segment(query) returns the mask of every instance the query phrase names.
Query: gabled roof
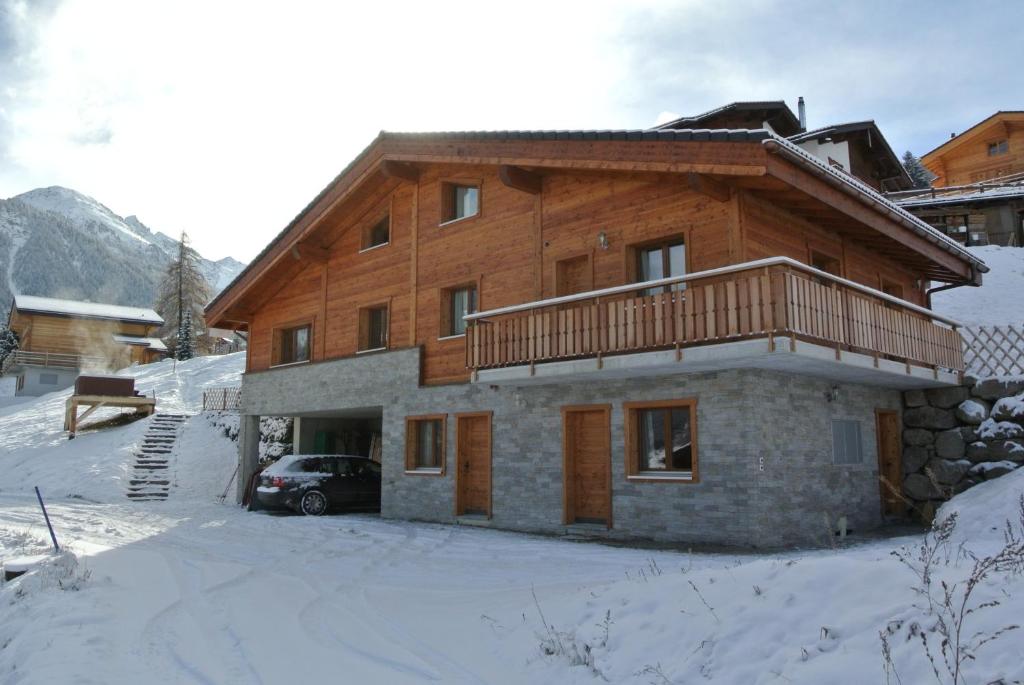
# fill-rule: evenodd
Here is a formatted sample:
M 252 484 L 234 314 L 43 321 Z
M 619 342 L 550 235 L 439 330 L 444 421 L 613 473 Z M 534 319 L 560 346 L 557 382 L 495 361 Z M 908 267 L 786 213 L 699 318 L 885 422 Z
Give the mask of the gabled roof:
M 947 140 L 921 157 L 922 161 L 927 158 L 937 155 L 941 151 L 945 153 L 981 133 L 988 124 L 993 123 L 993 120 L 1004 117 L 1016 119 L 1024 122 L 1024 110 L 1000 110 L 952 138 Z
M 655 127 L 657 130 L 674 129 L 689 129 L 707 127 L 713 127 L 724 125 L 717 121 L 732 115 L 742 114 L 746 113 L 751 115 L 761 112 L 760 121 L 768 121 L 778 135 L 789 135 L 800 130 L 800 121 L 785 102 L 781 101 L 738 101 L 712 109 L 697 115 L 681 117 L 677 119 Z
M 908 189 L 913 187 L 913 182 L 900 160 L 876 124 L 873 120 L 836 124 L 800 133 L 787 137 L 792 142 L 798 144 L 811 140 L 832 139 L 843 139 L 850 136 L 864 136 L 871 145 L 872 149 L 877 149 L 879 157 L 895 174 L 886 178 L 899 178 L 903 187 Z M 882 144 L 875 148 L 875 142 Z
M 165 322 L 153 309 L 96 303 L 23 295 L 14 295 L 14 308 L 23 313 L 28 312 L 78 318 L 110 320 L 157 325 L 161 325 Z
M 161 338 L 124 335 L 116 334 L 112 336 L 114 341 L 123 344 L 145 347 L 151 349 L 163 352 L 169 351 Z

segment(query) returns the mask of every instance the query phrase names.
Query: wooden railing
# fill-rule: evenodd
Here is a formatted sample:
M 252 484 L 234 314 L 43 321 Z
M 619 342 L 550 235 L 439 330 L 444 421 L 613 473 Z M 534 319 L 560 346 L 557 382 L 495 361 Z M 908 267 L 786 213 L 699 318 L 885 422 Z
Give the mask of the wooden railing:
M 223 387 L 204 390 L 203 395 L 203 411 L 238 411 L 240 408 L 241 396 L 241 387 Z
M 108 359 L 96 356 L 16 350 L 8 355 L 4 360 L 0 374 L 5 373 L 12 367 L 16 365 L 23 365 L 40 366 L 63 369 L 73 369 L 90 368 L 105 369 L 110 365 Z
M 467 315 L 466 365 L 474 370 L 674 348 L 747 339 L 783 336 L 925 366 L 962 372 L 964 365 L 957 322 L 905 301 L 788 259 L 778 257 L 677 277 L 612 288 Z M 637 296 L 637 292 L 668 286 L 682 289 Z

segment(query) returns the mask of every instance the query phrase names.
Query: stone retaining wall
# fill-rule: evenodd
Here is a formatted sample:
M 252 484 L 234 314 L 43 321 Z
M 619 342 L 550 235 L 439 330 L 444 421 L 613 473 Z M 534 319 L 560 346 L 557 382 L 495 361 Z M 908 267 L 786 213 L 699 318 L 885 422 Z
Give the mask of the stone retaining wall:
M 905 476 L 903 491 L 915 504 L 915 509 L 922 518 L 930 519 L 939 503 L 981 482 L 1003 475 L 1024 464 L 1024 379 L 1000 381 L 991 379 L 972 382 L 962 387 L 907 391 L 904 395 L 903 469 Z

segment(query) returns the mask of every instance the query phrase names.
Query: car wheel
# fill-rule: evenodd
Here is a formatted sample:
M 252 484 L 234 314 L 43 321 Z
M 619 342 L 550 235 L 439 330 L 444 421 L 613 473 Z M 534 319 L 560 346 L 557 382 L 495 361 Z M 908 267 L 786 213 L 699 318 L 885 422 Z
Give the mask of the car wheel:
M 313 516 L 318 516 L 326 513 L 328 504 L 326 496 L 321 492 L 317 490 L 312 490 L 305 493 L 302 497 L 300 504 L 300 510 L 304 515 Z

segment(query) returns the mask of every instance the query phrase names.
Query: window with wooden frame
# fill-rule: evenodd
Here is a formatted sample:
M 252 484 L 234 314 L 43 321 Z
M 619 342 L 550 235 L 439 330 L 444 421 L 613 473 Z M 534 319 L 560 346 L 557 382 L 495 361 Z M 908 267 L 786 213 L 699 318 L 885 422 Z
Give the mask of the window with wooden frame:
M 837 257 L 822 251 L 811 249 L 809 251 L 809 258 L 810 266 L 830 274 L 837 276 L 841 276 L 841 260 Z
M 695 399 L 624 403 L 627 476 L 632 479 L 663 479 L 696 482 L 698 470 L 696 415 L 697 403 Z
M 634 262 L 633 266 L 636 282 L 642 282 L 664 278 L 686 275 L 686 251 L 684 236 L 675 236 L 668 239 L 637 245 L 631 247 Z M 677 283 L 666 286 L 644 289 L 642 295 L 652 295 L 663 292 L 677 291 L 685 289 L 685 283 Z
M 904 300 L 904 288 L 902 284 L 882 277 L 880 280 L 880 290 L 884 293 Z
M 388 344 L 388 331 L 389 309 L 388 304 L 380 304 L 359 309 L 359 329 L 358 352 L 386 349 Z
M 272 365 L 285 365 L 310 361 L 310 356 L 312 332 L 312 324 L 308 322 L 275 329 L 274 334 L 272 354 Z
M 405 471 L 410 474 L 427 475 L 443 475 L 445 468 L 446 436 L 446 414 L 406 417 L 406 448 Z
M 987 147 L 988 152 L 988 156 L 996 156 L 1008 153 L 1008 139 L 1004 139 L 996 142 L 989 143 Z
M 441 224 L 447 223 L 475 216 L 480 213 L 480 184 L 452 182 L 445 182 L 441 184 L 442 194 L 441 208 L 442 206 Z
M 478 303 L 477 286 L 474 282 L 453 287 L 442 289 L 441 294 L 441 320 L 440 337 L 451 337 L 465 335 L 467 323 L 463 317 L 469 314 L 477 312 Z
M 372 224 L 367 225 L 363 230 L 362 235 L 360 250 L 363 251 L 389 244 L 390 238 L 391 219 L 390 214 L 386 214 L 384 217 Z

